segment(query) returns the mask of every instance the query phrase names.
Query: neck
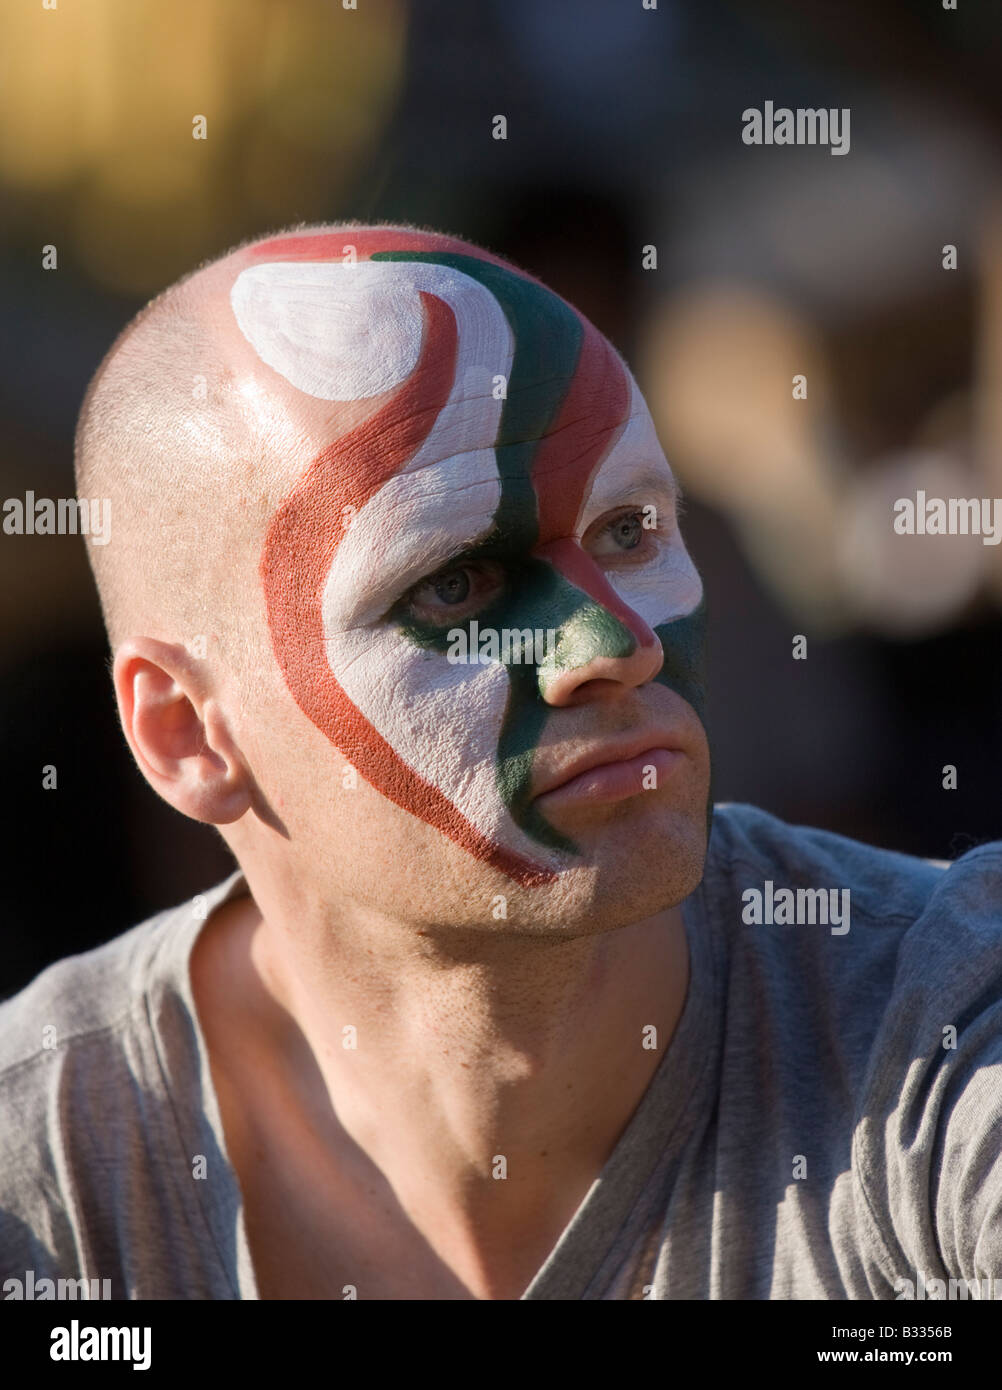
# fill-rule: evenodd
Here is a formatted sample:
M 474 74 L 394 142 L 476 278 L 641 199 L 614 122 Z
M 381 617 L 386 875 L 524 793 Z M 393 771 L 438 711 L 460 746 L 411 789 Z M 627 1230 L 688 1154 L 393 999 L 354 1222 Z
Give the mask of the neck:
M 232 1033 L 254 1052 L 254 1072 L 282 1098 L 284 1120 L 324 1134 L 331 1149 L 380 1171 L 415 1227 L 451 1248 L 453 1266 L 469 1265 L 511 1246 L 521 1229 L 540 1232 L 542 1245 L 526 1263 L 530 1278 L 597 1177 L 650 1082 L 678 1023 L 688 986 L 688 950 L 680 908 L 672 908 L 624 928 L 588 937 L 565 930 L 559 941 L 523 933 L 424 931 L 377 916 L 355 904 L 338 903 L 337 912 L 258 892 L 264 913 L 248 897 L 226 906 L 213 922 L 228 1005 L 244 1015 Z

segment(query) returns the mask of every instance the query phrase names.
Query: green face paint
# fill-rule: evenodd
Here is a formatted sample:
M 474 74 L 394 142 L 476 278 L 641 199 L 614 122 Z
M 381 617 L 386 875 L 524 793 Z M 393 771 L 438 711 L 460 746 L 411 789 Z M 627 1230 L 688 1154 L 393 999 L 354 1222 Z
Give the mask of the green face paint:
M 573 862 L 576 846 L 545 819 L 532 800 L 532 774 L 539 742 L 555 717 L 553 692 L 597 659 L 615 665 L 652 652 L 664 663 L 650 678 L 674 689 L 701 715 L 702 586 L 675 528 L 673 481 L 636 384 L 614 349 L 572 307 L 534 280 L 485 255 L 468 254 L 444 239 L 383 229 L 352 236 L 356 265 L 325 259 L 315 237 L 272 244 L 275 264 L 256 265 L 234 292 L 242 329 L 267 363 L 301 391 L 340 400 L 396 391 L 373 417 L 323 450 L 275 517 L 262 563 L 276 650 L 296 699 L 374 787 L 522 883 L 544 882 Z M 409 596 L 426 576 L 486 562 L 504 577 L 487 599 L 452 622 L 447 610 L 419 618 Z M 628 546 L 605 551 L 604 517 L 619 518 L 650 503 L 660 518 L 633 557 Z M 498 636 L 497 655 L 487 665 L 450 663 L 450 638 L 459 628 L 473 645 L 478 633 Z M 553 634 L 542 655 L 504 634 Z M 349 506 L 355 518 L 349 531 L 332 534 L 332 522 Z M 332 361 L 330 389 L 317 356 Z

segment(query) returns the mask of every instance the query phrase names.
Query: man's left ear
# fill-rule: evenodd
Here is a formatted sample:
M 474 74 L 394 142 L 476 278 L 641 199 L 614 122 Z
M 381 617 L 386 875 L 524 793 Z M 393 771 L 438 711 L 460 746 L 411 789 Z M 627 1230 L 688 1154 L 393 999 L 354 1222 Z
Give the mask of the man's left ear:
M 204 675 L 183 645 L 140 636 L 126 639 L 114 653 L 113 678 L 119 712 L 126 739 L 144 777 L 163 799 L 187 817 L 205 823 L 219 825 L 238 821 L 252 805 L 253 781 L 234 743 L 219 703 L 205 688 Z

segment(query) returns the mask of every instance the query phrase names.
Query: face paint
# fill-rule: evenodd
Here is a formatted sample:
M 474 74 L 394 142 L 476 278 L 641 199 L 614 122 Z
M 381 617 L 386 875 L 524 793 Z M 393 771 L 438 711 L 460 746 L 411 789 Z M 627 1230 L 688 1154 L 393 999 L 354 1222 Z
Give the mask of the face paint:
M 534 754 L 553 707 L 543 698 L 549 681 L 600 656 L 621 657 L 660 641 L 665 659 L 657 680 L 680 693 L 701 714 L 702 585 L 673 524 L 672 479 L 637 385 L 605 339 L 566 303 L 529 277 L 447 239 L 377 229 L 264 243 L 232 285 L 230 300 L 240 330 L 263 362 L 299 392 L 327 402 L 385 398 L 368 418 L 320 451 L 267 529 L 261 567 L 274 650 L 290 691 L 306 714 L 378 791 L 524 885 L 545 882 L 572 863 L 576 847 L 537 811 L 529 795 Z M 401 600 L 414 585 L 441 568 L 486 563 L 505 577 L 488 603 L 452 624 L 419 620 Z M 610 511 L 653 500 L 659 509 L 659 548 L 645 565 L 605 571 L 579 543 L 586 530 Z M 509 653 L 486 665 L 448 662 L 449 631 L 477 619 L 480 630 L 553 630 L 557 641 L 540 666 Z M 337 258 L 349 240 L 360 258 L 354 265 Z

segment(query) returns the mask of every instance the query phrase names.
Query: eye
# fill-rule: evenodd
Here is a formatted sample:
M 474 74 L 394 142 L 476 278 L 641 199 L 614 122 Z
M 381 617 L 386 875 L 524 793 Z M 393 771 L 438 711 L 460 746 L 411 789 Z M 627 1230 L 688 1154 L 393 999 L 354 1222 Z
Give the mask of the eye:
M 429 585 L 433 590 L 435 595 L 442 603 L 451 605 L 461 603 L 468 597 L 471 587 L 469 573 L 464 569 L 456 569 L 448 572 L 441 576 L 429 581 Z
M 465 564 L 457 564 L 441 570 L 418 583 L 401 599 L 400 612 L 405 619 L 448 626 L 472 616 L 496 597 L 503 587 L 504 579 L 500 566 L 478 562 Z
M 638 562 L 644 563 L 651 558 L 658 545 L 656 531 L 645 526 L 645 513 L 642 508 L 618 513 L 609 519 L 603 519 L 596 523 L 583 538 L 583 546 L 594 558 L 604 560 L 614 565 L 618 562 L 629 564 Z
M 608 531 L 609 536 L 620 548 L 625 550 L 634 549 L 641 541 L 643 537 L 642 518 L 639 513 L 632 513 L 619 518 L 609 526 Z

